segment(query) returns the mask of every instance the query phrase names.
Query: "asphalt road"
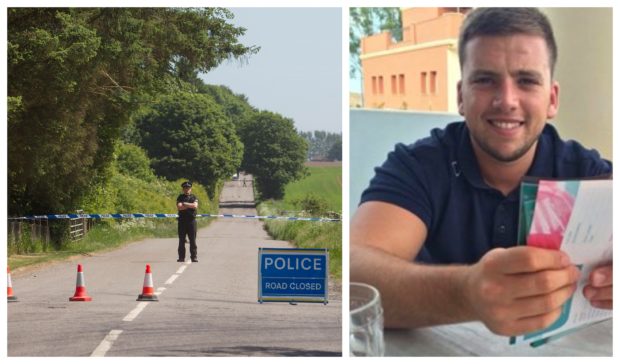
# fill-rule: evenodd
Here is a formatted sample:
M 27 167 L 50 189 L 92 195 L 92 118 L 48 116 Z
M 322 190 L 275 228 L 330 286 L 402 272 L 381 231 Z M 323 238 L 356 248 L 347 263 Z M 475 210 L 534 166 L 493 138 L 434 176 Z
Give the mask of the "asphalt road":
M 272 240 L 263 229 L 261 222 L 253 219 L 223 218 L 198 231 L 198 263 L 176 263 L 176 239 L 146 239 L 113 251 L 78 257 L 71 260 L 12 273 L 13 290 L 20 302 L 7 304 L 8 319 L 7 334 L 9 356 L 297 356 L 340 356 L 342 351 L 342 307 L 340 287 L 331 286 L 328 305 L 312 303 L 293 305 L 285 303 L 257 303 L 258 247 L 291 247 L 288 242 Z M 241 181 L 226 182 L 220 201 L 221 213 L 256 214 L 251 186 L 243 187 Z M 159 291 L 159 302 L 135 302 L 142 289 L 146 263 L 152 266 L 154 288 Z M 87 293 L 93 298 L 93 302 L 68 302 L 75 290 L 77 263 L 83 264 Z

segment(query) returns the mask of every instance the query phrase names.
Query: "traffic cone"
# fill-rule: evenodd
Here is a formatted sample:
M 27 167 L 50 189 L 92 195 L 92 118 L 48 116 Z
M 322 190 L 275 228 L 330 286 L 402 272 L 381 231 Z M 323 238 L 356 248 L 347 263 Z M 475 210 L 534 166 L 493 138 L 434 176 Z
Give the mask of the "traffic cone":
M 8 266 L 7 267 L 7 290 L 8 302 L 16 302 L 18 297 L 14 296 L 13 291 L 11 277 L 10 270 Z
M 137 301 L 158 301 L 158 298 L 154 292 L 151 268 L 149 264 L 147 264 L 146 267 L 145 275 L 142 294 L 139 295 Z
M 70 301 L 92 301 L 92 298 L 87 295 L 83 273 L 82 265 L 78 263 L 77 272 L 76 289 L 73 297 L 69 298 Z

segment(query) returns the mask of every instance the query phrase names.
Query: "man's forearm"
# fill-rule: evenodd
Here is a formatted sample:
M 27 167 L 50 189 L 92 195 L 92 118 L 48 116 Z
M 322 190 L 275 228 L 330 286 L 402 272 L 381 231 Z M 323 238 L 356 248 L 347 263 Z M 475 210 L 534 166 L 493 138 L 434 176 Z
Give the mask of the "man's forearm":
M 393 328 L 409 328 L 469 321 L 476 319 L 464 296 L 464 279 L 468 267 L 461 265 L 432 266 L 413 263 L 391 255 L 379 249 L 355 244 L 351 244 L 350 275 L 351 282 L 365 282 L 378 288 L 381 292 L 385 318 L 385 326 Z
M 179 211 L 183 210 L 192 209 L 196 209 L 197 207 L 197 203 L 190 203 L 182 202 L 184 203 L 180 203 L 176 206 Z

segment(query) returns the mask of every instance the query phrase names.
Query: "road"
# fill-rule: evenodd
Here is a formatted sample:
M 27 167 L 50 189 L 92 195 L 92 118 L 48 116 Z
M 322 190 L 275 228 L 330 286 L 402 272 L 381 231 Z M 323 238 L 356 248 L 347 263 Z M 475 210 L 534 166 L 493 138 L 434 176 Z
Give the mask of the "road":
M 285 303 L 257 303 L 257 247 L 291 247 L 288 242 L 272 240 L 263 229 L 261 222 L 253 219 L 221 218 L 197 232 L 198 263 L 176 263 L 177 239 L 148 239 L 133 243 L 119 249 L 12 273 L 13 290 L 20 302 L 8 304 L 8 318 L 7 335 L 9 356 L 277 356 L 340 356 L 342 351 L 342 305 L 340 288 L 331 284 L 328 305 L 312 303 L 293 305 Z M 241 181 L 230 181 L 225 184 L 220 200 L 221 213 L 254 214 L 252 187 L 243 187 Z M 159 302 L 135 302 L 142 289 L 146 263 L 152 266 L 154 288 L 159 291 Z M 83 264 L 86 289 L 93 302 L 68 302 L 75 290 L 77 263 Z

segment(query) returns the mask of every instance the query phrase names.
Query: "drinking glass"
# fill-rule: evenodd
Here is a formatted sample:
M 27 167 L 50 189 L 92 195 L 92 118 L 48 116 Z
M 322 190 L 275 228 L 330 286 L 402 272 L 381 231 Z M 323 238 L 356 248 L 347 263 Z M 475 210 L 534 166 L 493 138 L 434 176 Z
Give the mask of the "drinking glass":
M 385 349 L 383 337 L 383 310 L 379 291 L 375 287 L 362 283 L 357 283 L 351 282 L 350 288 L 350 356 L 383 356 Z

